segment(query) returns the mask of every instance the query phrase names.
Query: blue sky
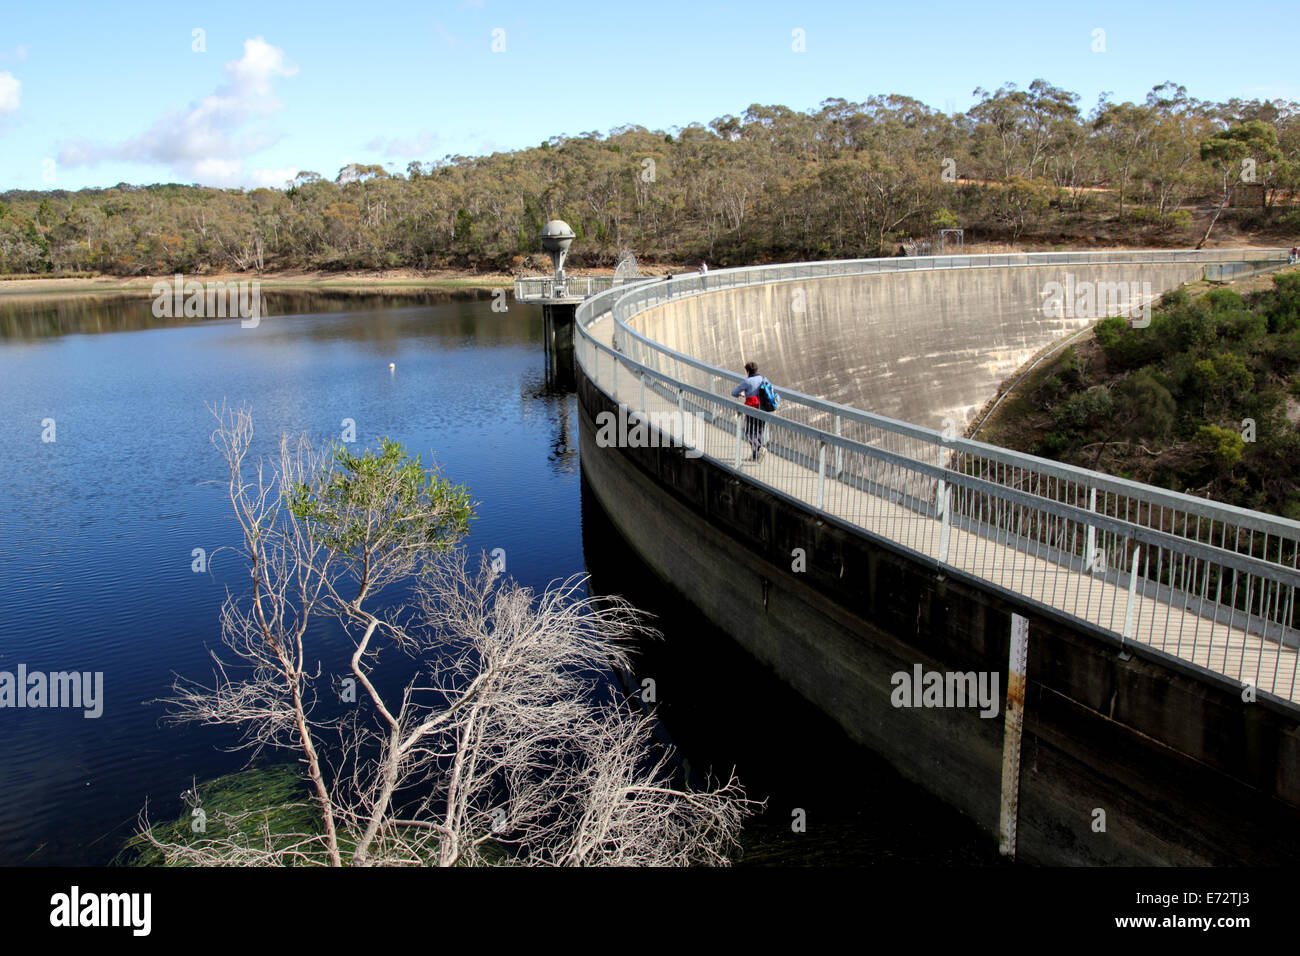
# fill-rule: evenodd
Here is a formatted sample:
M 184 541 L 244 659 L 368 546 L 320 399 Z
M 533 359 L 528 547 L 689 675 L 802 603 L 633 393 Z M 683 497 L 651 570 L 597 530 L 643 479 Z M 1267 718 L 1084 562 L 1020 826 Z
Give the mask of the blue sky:
M 224 186 L 281 185 L 298 170 L 312 169 L 332 179 L 347 162 L 394 164 L 533 146 L 549 137 L 634 124 L 662 130 L 740 113 L 751 103 L 782 104 L 802 112 L 833 96 L 857 101 L 876 93 L 902 92 L 948 112 L 967 109 L 974 89 L 1042 78 L 1077 93 L 1086 112 L 1104 91 L 1139 102 L 1154 85 L 1172 79 L 1200 99 L 1300 98 L 1294 5 L 1160 3 L 834 2 L 517 2 L 513 0 L 290 4 L 281 1 L 190 3 L 128 1 L 121 4 L 10 4 L 0 19 L 0 188 L 68 189 L 130 183 L 193 182 Z M 1104 30 L 1104 52 L 1093 52 L 1097 29 Z M 804 52 L 794 51 L 795 30 L 803 30 Z

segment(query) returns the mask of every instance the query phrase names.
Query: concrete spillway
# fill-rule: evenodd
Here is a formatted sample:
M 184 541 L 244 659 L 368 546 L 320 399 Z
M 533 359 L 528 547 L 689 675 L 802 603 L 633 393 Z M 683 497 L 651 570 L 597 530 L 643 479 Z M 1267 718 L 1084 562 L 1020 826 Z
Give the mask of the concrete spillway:
M 1197 262 L 1125 264 L 1079 264 L 1005 268 L 939 269 L 819 278 L 731 288 L 673 300 L 635 315 L 628 325 L 653 340 L 705 362 L 738 370 L 751 359 L 780 387 L 939 430 L 948 417 L 961 429 L 997 391 L 998 385 L 1044 347 L 1089 324 L 1096 317 L 1112 314 L 1117 284 L 1153 297 L 1201 276 L 1203 265 Z M 1054 281 L 1082 309 L 1053 307 Z M 1090 311 L 1085 297 L 1100 289 Z

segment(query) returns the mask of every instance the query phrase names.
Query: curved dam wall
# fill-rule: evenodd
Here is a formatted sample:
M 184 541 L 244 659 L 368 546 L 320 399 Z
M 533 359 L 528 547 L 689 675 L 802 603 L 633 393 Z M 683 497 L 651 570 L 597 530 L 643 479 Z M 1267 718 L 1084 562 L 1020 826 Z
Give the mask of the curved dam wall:
M 618 417 L 610 386 L 626 401 L 638 401 L 634 383 L 647 349 L 613 330 L 620 310 L 634 330 L 694 359 L 736 370 L 751 358 L 781 387 L 925 426 L 965 420 L 1030 356 L 1106 311 L 1060 316 L 1043 309 L 1049 284 L 1144 283 L 1151 297 L 1199 276 L 1209 261 L 1120 263 L 1103 262 L 845 274 L 783 279 L 794 271 L 767 266 L 638 287 L 579 308 L 577 384 L 582 468 L 592 490 L 623 537 L 657 575 L 787 683 L 912 780 L 969 816 L 995 840 L 1009 811 L 1017 821 L 1016 856 L 1025 861 L 1050 864 L 1294 865 L 1300 862 L 1300 711 L 1280 700 L 1244 698 L 1242 684 L 1029 598 L 1007 585 L 911 550 L 748 474 L 729 457 L 695 456 L 661 438 L 633 444 L 598 439 L 597 416 Z M 963 703 L 899 703 L 899 675 L 989 677 L 997 713 Z M 1009 773 L 1003 756 L 1015 736 L 1005 719 L 1013 614 L 1028 622 L 1028 650 L 1023 687 L 1019 773 Z M 718 371 L 660 355 L 656 373 L 702 394 L 716 390 Z M 857 263 L 803 265 L 846 272 Z M 643 376 L 638 407 L 649 407 Z
M 618 406 L 579 369 L 577 380 L 582 474 L 621 535 L 657 575 L 793 688 L 910 779 L 969 816 L 996 842 L 1003 794 L 1004 707 L 986 719 L 976 707 L 895 707 L 895 674 L 962 672 L 996 676 L 997 697 L 1007 690 L 1011 614 L 1027 618 L 1029 635 L 1018 787 L 1017 858 L 1031 863 L 1078 865 L 1295 865 L 1300 862 L 1300 738 L 1294 714 L 1265 700 L 1243 707 L 1240 686 L 1133 643 L 1122 649 L 1115 638 L 1035 606 L 985 582 L 922 562 L 885 541 L 809 512 L 789 499 L 744 480 L 707 458 L 688 458 L 681 447 L 600 447 L 596 417 Z M 795 570 L 794 549 L 804 549 L 807 567 Z
M 1111 313 L 1121 287 L 1149 299 L 1203 275 L 1202 262 L 1145 262 L 922 270 L 804 279 L 719 290 L 673 300 L 632 316 L 629 326 L 665 346 L 708 363 L 739 370 L 751 359 L 778 386 L 938 430 L 949 417 L 962 428 L 996 393 L 1001 383 L 1043 348 Z

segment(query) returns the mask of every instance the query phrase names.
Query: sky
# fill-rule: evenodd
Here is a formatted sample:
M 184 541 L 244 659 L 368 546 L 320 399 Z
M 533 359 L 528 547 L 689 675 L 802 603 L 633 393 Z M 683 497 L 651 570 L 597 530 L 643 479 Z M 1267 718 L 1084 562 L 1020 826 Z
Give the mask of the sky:
M 1198 99 L 1300 99 L 1294 5 L 1148 2 L 1038 3 L 956 2 L 753 2 L 440 0 L 297 4 L 276 0 L 194 3 L 125 1 L 121 3 L 10 3 L 0 17 L 0 191 L 176 182 L 228 187 L 282 186 L 301 170 L 331 178 L 353 161 L 404 171 L 408 162 L 533 147 L 553 136 L 608 131 L 628 123 L 665 131 L 743 111 L 754 102 L 805 111 L 834 96 L 858 102 L 874 94 L 904 93 L 946 112 L 964 111 L 977 101 L 973 90 L 1042 79 L 1073 92 L 1086 113 L 1102 94 L 1139 103 L 1153 86 L 1172 79 Z

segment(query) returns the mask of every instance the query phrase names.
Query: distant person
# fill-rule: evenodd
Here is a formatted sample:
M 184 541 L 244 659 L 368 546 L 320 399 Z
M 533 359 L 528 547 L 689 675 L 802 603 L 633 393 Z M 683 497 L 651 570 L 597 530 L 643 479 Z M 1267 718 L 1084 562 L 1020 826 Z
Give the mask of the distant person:
M 1289 264 L 1294 264 L 1298 261 L 1300 261 L 1300 247 L 1294 246 L 1290 249 L 1289 258 Z
M 752 362 L 745 363 L 746 378 L 730 393 L 734 398 L 743 396 L 745 406 L 759 408 L 759 390 L 765 379 L 759 373 L 756 363 Z M 746 436 L 751 447 L 751 460 L 756 461 L 761 457 L 764 422 L 753 415 L 746 415 Z
M 708 270 L 707 263 L 702 261 L 700 266 L 700 270 L 701 275 L 707 274 Z

